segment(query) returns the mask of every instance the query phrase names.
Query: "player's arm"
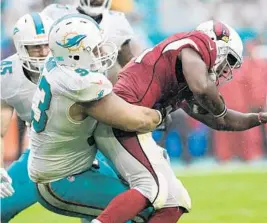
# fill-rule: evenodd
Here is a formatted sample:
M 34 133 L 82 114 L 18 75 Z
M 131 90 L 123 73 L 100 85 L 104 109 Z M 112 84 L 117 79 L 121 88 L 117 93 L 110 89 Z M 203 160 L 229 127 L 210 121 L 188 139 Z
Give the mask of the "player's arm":
M 4 145 L 4 141 L 3 139 L 8 129 L 9 125 L 10 124 L 13 113 L 13 107 L 12 107 L 5 102 L 6 101 L 1 100 L 1 156 L 1 167 L 3 167 L 3 155 Z
M 121 68 L 125 66 L 134 56 L 132 53 L 130 45 L 130 40 L 126 40 L 122 45 L 121 48 L 118 53 L 117 61 L 112 68 L 108 70 L 108 78 L 111 82 L 113 85 L 117 82 L 118 76 L 119 71 L 120 73 Z
M 207 66 L 196 51 L 190 48 L 186 48 L 182 50 L 181 55 L 179 55 L 183 65 L 183 73 L 188 85 L 190 89 L 193 93 L 195 98 L 199 103 L 203 107 L 216 117 L 223 116 L 226 112 L 226 108 L 224 103 L 221 99 L 215 83 L 209 76 Z
M 101 122 L 119 129 L 127 131 L 131 131 L 146 132 L 154 130 L 162 121 L 162 116 L 159 111 L 140 106 L 133 105 L 128 103 L 114 93 L 111 93 L 104 97 L 100 100 L 81 104 L 83 107 L 86 114 L 96 119 Z
M 121 67 L 124 67 L 134 56 L 131 50 L 130 43 L 131 39 L 127 40 L 123 43 L 119 52 L 118 51 L 118 56 L 117 60 Z
M 220 131 L 242 131 L 267 123 L 267 112 L 260 113 L 244 113 L 238 112 L 230 109 L 229 108 L 227 113 L 224 117 L 220 119 L 216 119 L 212 114 L 204 112 L 198 112 L 197 109 L 198 111 L 197 104 L 194 110 L 192 107 L 187 104 L 183 108 L 183 109 L 188 115 L 197 120 L 203 123 L 213 129 Z

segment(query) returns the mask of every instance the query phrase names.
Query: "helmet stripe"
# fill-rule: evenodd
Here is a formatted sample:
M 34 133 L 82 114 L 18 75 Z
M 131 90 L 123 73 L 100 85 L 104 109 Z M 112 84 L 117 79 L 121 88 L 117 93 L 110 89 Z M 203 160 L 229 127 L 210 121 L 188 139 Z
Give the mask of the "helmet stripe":
M 46 33 L 45 32 L 43 23 L 40 15 L 38 14 L 40 13 L 33 12 L 35 13 L 31 13 L 32 18 L 35 25 L 36 33 L 37 35 L 42 34 Z

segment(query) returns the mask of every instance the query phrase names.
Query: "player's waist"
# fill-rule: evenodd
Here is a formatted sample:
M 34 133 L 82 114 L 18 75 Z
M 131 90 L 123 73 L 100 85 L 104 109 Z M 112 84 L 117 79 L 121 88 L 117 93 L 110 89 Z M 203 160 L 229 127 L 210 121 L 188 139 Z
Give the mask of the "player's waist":
M 71 149 L 72 150 L 77 147 L 79 147 L 79 150 L 83 150 L 84 147 L 93 146 L 94 146 L 95 142 L 93 136 L 87 132 L 82 133 L 78 135 L 78 134 L 73 135 L 70 131 L 70 133 L 67 132 L 63 134 L 64 133 L 54 132 L 46 132 L 36 133 L 32 128 L 30 131 L 30 145 L 40 151 L 53 150 L 53 153 L 62 149 L 66 150 L 66 147 Z
M 55 181 L 66 177 L 72 175 L 79 173 L 91 167 L 94 160 L 95 159 L 96 149 L 88 149 L 82 153 L 75 153 L 71 155 L 70 154 L 66 155 L 40 156 L 33 154 L 33 151 L 31 150 L 28 163 L 28 169 L 30 178 L 35 182 L 42 183 L 46 183 Z

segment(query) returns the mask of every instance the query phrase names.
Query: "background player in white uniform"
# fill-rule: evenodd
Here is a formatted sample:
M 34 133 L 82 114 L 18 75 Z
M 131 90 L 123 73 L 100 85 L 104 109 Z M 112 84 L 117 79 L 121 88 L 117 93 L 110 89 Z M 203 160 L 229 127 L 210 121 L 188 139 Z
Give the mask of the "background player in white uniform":
M 112 0 L 79 0 L 78 6 L 62 5 L 56 4 L 52 4 L 46 7 L 42 12 L 43 14 L 47 15 L 55 20 L 65 15 L 72 13 L 80 13 L 91 17 L 99 24 L 100 28 L 104 30 L 105 36 L 111 41 L 115 43 L 118 49 L 118 56 L 117 61 L 114 65 L 108 72 L 108 77 L 114 85 L 117 79 L 117 74 L 121 67 L 128 63 L 133 56 L 131 49 L 131 39 L 133 38 L 134 34 L 133 30 L 125 16 L 124 13 L 116 11 L 109 10 L 111 5 Z
M 24 121 L 30 123 L 31 102 L 36 88 L 36 84 L 40 74 L 40 70 L 43 65 L 45 59 L 49 52 L 48 41 L 48 32 L 53 22 L 51 19 L 46 16 L 42 16 L 37 13 L 32 13 L 24 16 L 19 19 L 14 28 L 13 40 L 18 53 L 7 58 L 1 62 L 1 149 L 4 150 L 3 139 L 6 133 L 14 111 L 15 110 L 18 116 Z M 34 185 L 29 179 L 27 172 L 28 149 L 19 159 L 19 160 L 13 163 L 8 169 L 8 175 L 14 180 L 6 181 L 3 176 L 7 175 L 6 171 L 2 168 L 1 171 L 1 222 L 7 222 L 16 214 L 27 207 L 36 202 L 36 195 Z M 11 186 L 11 182 L 14 189 L 10 191 Z M 1 160 L 2 166 L 3 167 L 3 160 Z
M 49 35 L 49 46 L 53 56 L 47 59 L 45 66 L 32 102 L 32 124 L 30 138 L 30 153 L 28 165 L 29 175 L 32 180 L 37 182 L 40 198 L 39 202 L 51 210 L 59 213 L 66 212 L 71 216 L 91 218 L 99 214 L 114 197 L 126 189 L 120 184 L 109 180 L 110 176 L 101 176 L 95 177 L 95 173 L 89 170 L 95 157 L 96 149 L 92 136 L 98 120 L 121 129 L 132 131 L 148 131 L 154 129 L 162 120 L 161 114 L 157 111 L 139 106 L 135 106 L 127 103 L 113 93 L 111 82 L 102 74 L 115 63 L 117 56 L 117 49 L 114 43 L 106 41 L 103 33 L 96 22 L 90 17 L 79 14 L 72 14 L 59 19 L 53 26 Z M 145 221 L 137 215 L 136 219 L 140 222 Z M 68 179 L 72 179 L 70 183 Z

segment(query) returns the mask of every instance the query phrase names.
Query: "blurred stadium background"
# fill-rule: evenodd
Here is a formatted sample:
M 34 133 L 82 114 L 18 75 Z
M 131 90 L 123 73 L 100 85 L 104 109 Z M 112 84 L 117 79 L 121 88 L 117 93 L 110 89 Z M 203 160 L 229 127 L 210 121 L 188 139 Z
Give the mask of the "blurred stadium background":
M 173 114 L 171 123 L 167 123 L 165 131 L 157 131 L 153 132 L 154 139 L 162 146 L 166 148 L 171 158 L 173 167 L 191 194 L 193 205 L 192 213 L 183 218 L 182 223 L 221 223 L 225 222 L 232 223 L 248 223 L 252 222 L 267 223 L 267 125 L 240 133 L 216 132 L 197 122 L 187 117 L 184 113 L 179 111 Z M 267 12 L 267 0 L 113 0 L 112 9 L 125 12 L 136 33 L 139 45 L 134 46 L 137 53 L 142 49 L 152 46 L 173 33 L 192 29 L 201 22 L 210 19 L 219 19 L 233 26 L 239 33 L 244 43 L 244 64 L 235 74 L 234 80 L 228 84 L 221 87 L 220 91 L 224 97 L 228 107 L 244 112 L 263 111 L 267 106 Z M 40 11 L 47 5 L 52 3 L 73 4 L 79 0 L 18 0 L 1 0 L 1 60 L 14 53 L 12 38 L 13 25 L 20 16 L 32 11 Z M 7 165 L 19 157 L 20 153 L 28 146 L 27 136 L 24 131 L 23 124 L 14 116 L 5 140 L 5 151 L 4 158 Z M 50 213 L 39 206 L 35 205 L 10 222 L 14 223 L 35 222 L 41 223 L 46 222 L 78 222 L 77 219 L 66 218 Z

